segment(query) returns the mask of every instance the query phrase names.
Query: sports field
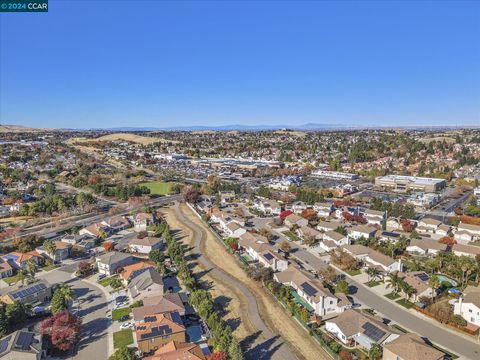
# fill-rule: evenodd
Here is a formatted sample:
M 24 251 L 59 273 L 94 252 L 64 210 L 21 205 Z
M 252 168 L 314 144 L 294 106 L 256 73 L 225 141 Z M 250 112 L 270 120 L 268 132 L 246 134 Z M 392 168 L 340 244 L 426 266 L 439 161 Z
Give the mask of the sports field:
M 150 189 L 150 193 L 154 195 L 165 195 L 170 194 L 171 188 L 173 185 L 173 183 L 167 182 L 155 181 L 157 182 L 151 182 L 141 183 L 140 186 L 144 186 Z

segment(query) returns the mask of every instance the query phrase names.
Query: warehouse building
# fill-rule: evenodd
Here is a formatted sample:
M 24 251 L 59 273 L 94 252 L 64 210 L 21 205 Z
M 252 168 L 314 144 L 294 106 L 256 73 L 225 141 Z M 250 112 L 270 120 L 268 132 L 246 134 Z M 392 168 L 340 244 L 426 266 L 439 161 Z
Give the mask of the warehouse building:
M 400 192 L 415 191 L 419 191 L 431 193 L 439 191 L 446 187 L 446 183 L 445 179 L 435 178 L 417 177 L 413 176 L 391 175 L 376 177 L 375 182 L 375 186 L 386 189 Z

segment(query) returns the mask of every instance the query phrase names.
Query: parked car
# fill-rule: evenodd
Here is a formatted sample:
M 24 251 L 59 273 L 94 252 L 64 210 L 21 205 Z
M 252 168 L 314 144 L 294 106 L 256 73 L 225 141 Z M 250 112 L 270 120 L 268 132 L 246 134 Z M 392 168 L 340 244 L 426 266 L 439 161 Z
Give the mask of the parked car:
M 120 325 L 120 329 L 123 330 L 133 328 L 133 324 L 130 322 L 125 322 L 127 323 L 122 323 L 124 324 Z
M 125 316 L 121 316 L 118 320 L 120 322 L 126 321 L 126 320 L 130 319 L 130 316 L 128 315 L 123 315 Z

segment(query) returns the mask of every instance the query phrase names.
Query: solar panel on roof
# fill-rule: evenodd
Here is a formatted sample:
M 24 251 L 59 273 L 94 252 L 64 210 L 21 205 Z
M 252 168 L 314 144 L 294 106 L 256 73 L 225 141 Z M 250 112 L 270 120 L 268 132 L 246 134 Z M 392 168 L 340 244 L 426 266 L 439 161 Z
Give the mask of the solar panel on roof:
M 273 259 L 273 255 L 269 253 L 266 253 L 262 255 L 268 260 L 272 260 Z
M 10 334 L 10 336 L 4 339 L 0 342 L 0 353 L 2 353 L 7 349 L 11 336 Z
M 363 334 L 376 342 L 378 342 L 386 333 L 381 329 L 369 322 L 366 322 L 362 327 L 365 331 L 364 330 Z
M 389 232 L 384 232 L 381 234 L 386 236 L 393 237 L 399 237 L 400 235 L 399 233 Z
M 29 349 L 33 339 L 34 335 L 33 333 L 27 332 L 20 332 L 19 335 L 16 340 L 15 346 L 16 348 L 20 348 L 23 350 L 27 350 Z
M 302 290 L 309 296 L 314 296 L 317 292 L 318 291 L 309 284 L 310 283 L 305 282 L 301 284 L 301 286 Z
M 425 273 L 420 273 L 422 274 L 416 274 L 415 276 L 421 280 L 422 281 L 428 281 L 429 279 L 429 275 Z

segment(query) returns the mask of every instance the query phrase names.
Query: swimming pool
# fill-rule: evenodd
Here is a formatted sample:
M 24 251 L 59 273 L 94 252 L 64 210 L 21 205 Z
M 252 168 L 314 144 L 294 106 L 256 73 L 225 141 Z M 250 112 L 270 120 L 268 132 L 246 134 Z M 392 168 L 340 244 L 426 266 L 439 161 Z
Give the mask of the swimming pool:
M 444 282 L 448 282 L 453 286 L 457 286 L 458 284 L 458 282 L 444 275 L 440 274 L 435 274 L 435 275 L 441 283 Z

